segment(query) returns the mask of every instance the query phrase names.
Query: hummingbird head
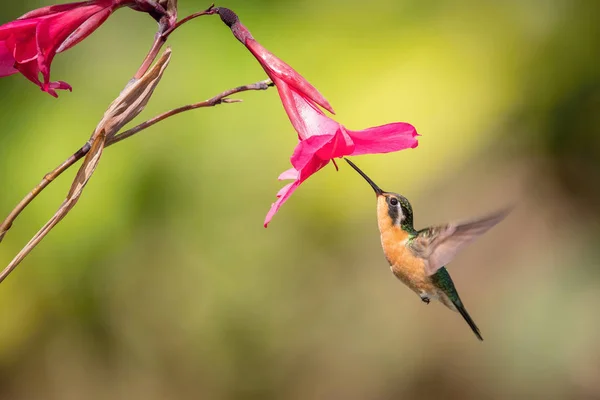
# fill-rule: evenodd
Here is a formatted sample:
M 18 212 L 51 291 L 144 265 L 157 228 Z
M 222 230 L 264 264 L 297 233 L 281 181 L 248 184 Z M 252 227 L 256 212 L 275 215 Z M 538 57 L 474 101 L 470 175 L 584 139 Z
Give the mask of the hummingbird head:
M 398 226 L 405 230 L 410 231 L 414 230 L 413 225 L 413 215 L 412 208 L 407 198 L 399 194 L 391 192 L 386 192 L 381 189 L 361 170 L 351 161 L 345 158 L 349 165 L 359 173 L 371 186 L 375 192 L 377 199 L 378 223 L 381 230 L 394 226 Z

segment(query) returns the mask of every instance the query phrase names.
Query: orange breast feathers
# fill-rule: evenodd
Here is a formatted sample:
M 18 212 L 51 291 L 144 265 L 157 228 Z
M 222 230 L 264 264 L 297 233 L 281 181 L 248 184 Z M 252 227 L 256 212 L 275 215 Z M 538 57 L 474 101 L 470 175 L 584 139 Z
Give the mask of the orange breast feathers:
M 413 255 L 411 251 L 405 246 L 410 235 L 398 227 L 393 227 L 381 233 L 381 241 L 384 252 L 394 274 L 405 283 L 411 286 L 425 284 L 428 280 L 425 271 L 423 260 Z

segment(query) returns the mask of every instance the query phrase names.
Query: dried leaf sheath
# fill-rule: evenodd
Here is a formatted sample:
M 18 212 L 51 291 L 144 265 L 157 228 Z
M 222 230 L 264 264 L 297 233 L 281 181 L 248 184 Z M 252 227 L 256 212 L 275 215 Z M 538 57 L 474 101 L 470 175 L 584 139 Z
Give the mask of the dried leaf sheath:
M 73 182 L 68 195 L 52 218 L 43 226 L 0 274 L 0 283 L 4 280 L 33 249 L 69 212 L 76 204 L 83 190 L 96 169 L 108 138 L 113 137 L 122 127 L 133 119 L 143 110 L 160 80 L 170 60 L 171 52 L 168 48 L 160 59 L 141 79 L 131 82 L 111 104 L 93 133 L 91 139 L 91 147 L 82 164 Z

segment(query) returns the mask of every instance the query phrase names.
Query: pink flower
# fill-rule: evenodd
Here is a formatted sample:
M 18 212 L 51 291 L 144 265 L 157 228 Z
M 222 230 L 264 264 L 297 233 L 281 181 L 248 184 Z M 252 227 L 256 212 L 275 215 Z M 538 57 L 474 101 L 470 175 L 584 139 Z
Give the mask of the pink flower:
M 126 6 L 149 13 L 156 18 L 165 11 L 160 5 L 148 3 L 148 0 L 93 0 L 80 2 L 50 6 L 31 11 L 18 19 L 0 26 L 0 78 L 19 72 L 32 82 L 40 86 L 41 90 L 57 97 L 56 89 L 71 90 L 71 86 L 64 81 L 50 82 L 50 66 L 55 55 L 70 48 L 84 39 L 100 26 L 116 9 Z M 44 81 L 40 82 L 40 74 Z
M 277 88 L 286 113 L 298 134 L 299 142 L 291 158 L 292 168 L 279 176 L 279 180 L 293 180 L 293 182 L 285 186 L 278 192 L 276 202 L 272 204 L 264 222 L 265 228 L 272 218 L 300 184 L 335 158 L 344 156 L 394 152 L 399 150 L 416 147 L 418 134 L 413 126 L 407 123 L 398 122 L 357 131 L 350 130 L 326 115 L 318 106 L 334 113 L 332 108 L 325 98 L 306 80 L 292 68 L 267 50 L 255 40 L 247 29 L 239 21 L 238 16 L 229 9 L 219 8 L 218 12 L 223 22 L 230 27 L 235 37 L 243 43 L 257 59 Z

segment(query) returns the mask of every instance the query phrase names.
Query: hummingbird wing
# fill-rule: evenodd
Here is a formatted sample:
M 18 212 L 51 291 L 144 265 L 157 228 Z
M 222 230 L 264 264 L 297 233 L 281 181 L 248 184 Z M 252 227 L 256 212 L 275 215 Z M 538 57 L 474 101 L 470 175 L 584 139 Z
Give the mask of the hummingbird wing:
M 473 221 L 460 223 L 454 223 L 426 228 L 418 232 L 416 236 L 412 239 L 409 246 L 415 255 L 425 260 L 425 267 L 426 273 L 430 276 L 434 274 L 442 267 L 450 263 L 459 251 L 471 242 L 486 232 L 505 218 L 511 210 L 505 209 Z

